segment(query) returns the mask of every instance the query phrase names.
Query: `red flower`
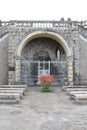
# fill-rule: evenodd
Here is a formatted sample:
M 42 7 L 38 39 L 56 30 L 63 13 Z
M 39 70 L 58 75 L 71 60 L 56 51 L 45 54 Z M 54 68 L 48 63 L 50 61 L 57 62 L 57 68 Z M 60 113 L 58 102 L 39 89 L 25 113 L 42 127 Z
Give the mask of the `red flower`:
M 41 76 L 40 79 L 41 84 L 46 84 L 44 83 L 52 84 L 50 83 L 54 82 L 54 77 L 52 76 Z

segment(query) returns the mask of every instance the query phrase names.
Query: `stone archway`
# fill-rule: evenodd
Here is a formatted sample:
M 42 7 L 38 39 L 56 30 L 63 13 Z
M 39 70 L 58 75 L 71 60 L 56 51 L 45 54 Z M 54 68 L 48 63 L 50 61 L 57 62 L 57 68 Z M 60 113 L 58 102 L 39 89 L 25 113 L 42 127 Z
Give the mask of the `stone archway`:
M 53 32 L 47 32 L 49 31 L 46 32 L 40 31 L 36 31 L 26 36 L 19 45 L 17 49 L 17 56 L 21 56 L 22 51 L 24 47 L 27 43 L 33 39 L 40 37 L 45 37 L 53 39 L 59 43 L 60 43 L 60 44 L 64 49 L 66 53 L 67 57 L 71 55 L 71 52 L 69 47 L 63 37 L 58 34 Z
M 49 31 L 45 32 L 41 31 L 38 31 L 34 32 L 26 36 L 19 45 L 19 47 L 17 49 L 17 53 L 16 54 L 18 58 L 15 62 L 16 62 L 16 74 L 15 72 L 16 76 L 15 74 L 16 80 L 15 78 L 16 82 L 20 81 L 20 73 L 21 69 L 20 71 L 21 67 L 20 69 L 21 65 L 21 59 L 20 58 L 22 54 L 22 52 L 24 48 L 27 44 L 27 42 L 28 44 L 30 40 L 31 42 L 31 40 L 39 37 L 43 37 L 50 38 L 58 42 L 63 48 L 66 54 L 68 66 L 68 79 L 70 83 L 73 83 L 73 60 L 72 56 L 71 51 L 65 40 L 64 41 L 63 37 L 56 33 L 52 32 L 47 32 Z

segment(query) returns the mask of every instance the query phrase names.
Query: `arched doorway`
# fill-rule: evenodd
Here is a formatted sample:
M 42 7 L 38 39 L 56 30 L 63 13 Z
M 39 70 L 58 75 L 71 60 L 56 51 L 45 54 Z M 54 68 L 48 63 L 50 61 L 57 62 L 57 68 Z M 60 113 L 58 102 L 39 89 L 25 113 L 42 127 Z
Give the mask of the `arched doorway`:
M 63 38 L 59 35 L 55 33 L 49 32 L 43 33 L 41 30 L 40 32 L 36 32 L 29 35 L 20 43 L 18 48 L 17 51 L 17 56 L 22 57 L 22 61 L 21 61 L 17 59 L 16 63 L 17 65 L 17 71 L 20 70 L 19 75 L 18 77 L 18 72 L 16 74 L 16 81 L 21 80 L 22 82 L 24 78 L 23 75 L 25 75 L 26 75 L 24 71 L 25 68 L 28 73 L 27 77 L 25 76 L 24 84 L 27 78 L 28 78 L 28 80 L 30 75 L 30 78 L 32 73 L 36 71 L 38 76 L 40 71 L 42 73 L 43 72 L 42 70 L 47 66 L 48 70 L 47 71 L 48 74 L 60 73 L 61 75 L 67 73 L 67 75 L 64 75 L 65 77 L 68 76 L 68 80 L 69 78 L 69 69 L 65 70 L 65 66 L 67 59 L 70 55 L 70 50 L 67 44 Z M 24 66 L 25 62 L 26 63 L 30 66 L 24 67 Z M 41 70 L 38 68 L 42 68 L 43 69 Z M 32 70 L 31 74 L 30 72 L 30 70 Z M 46 74 L 45 68 L 44 71 Z M 18 68 L 18 64 L 19 64 L 19 68 Z M 57 75 L 57 78 L 59 81 L 58 77 Z M 35 70 L 32 69 L 35 68 Z M 26 82 L 27 84 L 29 83 L 27 82 Z M 62 79 L 63 80 L 64 76 Z M 22 65 L 22 69 L 21 67 Z M 63 70 L 63 74 L 62 72 Z M 19 76 L 19 80 L 18 78 Z M 28 61 L 25 61 L 26 60 Z M 31 66 L 33 67 L 30 67 Z

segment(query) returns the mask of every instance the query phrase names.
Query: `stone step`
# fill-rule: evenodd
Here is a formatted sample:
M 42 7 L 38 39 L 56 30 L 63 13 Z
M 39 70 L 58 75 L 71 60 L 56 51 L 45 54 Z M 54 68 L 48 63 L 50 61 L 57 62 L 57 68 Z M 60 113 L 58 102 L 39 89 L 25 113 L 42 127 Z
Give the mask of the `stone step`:
M 87 94 L 87 91 L 70 91 L 66 93 L 70 96 L 74 94 Z
M 4 88 L 0 89 L 0 93 L 19 93 L 24 96 L 27 94 L 25 90 L 23 89 L 5 89 L 7 88 L 3 89 Z
M 67 88 L 66 91 L 68 93 L 71 91 L 87 91 L 87 88 Z
M 11 89 L 9 88 L 14 89 L 24 89 L 26 92 L 28 90 L 28 86 L 26 85 L 0 85 L 0 88 L 6 88 Z
M 17 90 L 23 90 L 21 91 L 25 92 L 25 88 L 0 88 L 0 90 L 14 90 L 12 91 Z
M 71 88 L 69 89 L 80 88 L 87 88 L 87 86 L 83 86 L 79 85 L 81 86 L 62 86 L 62 90 L 65 91 L 67 90 L 65 89 Z
M 14 102 L 15 102 L 15 103 L 20 101 L 23 97 L 25 95 L 27 94 L 25 94 L 27 89 L 28 89 L 27 86 L 28 85 L 0 85 L 0 102 L 4 102 L 5 103 L 12 102 L 10 103 Z
M 70 99 L 74 99 L 75 103 L 87 103 L 87 86 L 64 86 L 63 85 L 62 90 L 66 91 L 66 92 L 70 97 Z
M 25 94 L 23 91 L 16 90 L 0 90 L 0 93 L 20 93 L 21 95 L 22 98 Z
M 25 88 L 29 86 L 27 85 L 0 85 L 0 87 L 7 87 L 20 88 Z
M 74 93 L 73 98 L 76 103 L 87 103 L 87 93 L 82 94 L 84 93 L 80 94 L 75 94 Z
M 0 102 L 5 103 L 11 102 L 11 103 L 15 102 L 19 102 L 21 98 L 21 94 L 19 93 L 0 93 Z

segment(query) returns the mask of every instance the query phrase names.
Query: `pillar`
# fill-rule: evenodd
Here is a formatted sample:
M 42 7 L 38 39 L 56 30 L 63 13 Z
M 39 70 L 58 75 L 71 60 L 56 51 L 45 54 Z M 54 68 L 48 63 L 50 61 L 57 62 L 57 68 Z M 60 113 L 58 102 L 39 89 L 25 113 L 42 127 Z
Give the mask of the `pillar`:
M 69 85 L 73 85 L 73 56 L 69 56 L 67 61 L 68 73 L 68 77 Z
M 20 84 L 21 82 L 21 57 L 16 57 L 15 64 L 15 80 L 16 84 Z

